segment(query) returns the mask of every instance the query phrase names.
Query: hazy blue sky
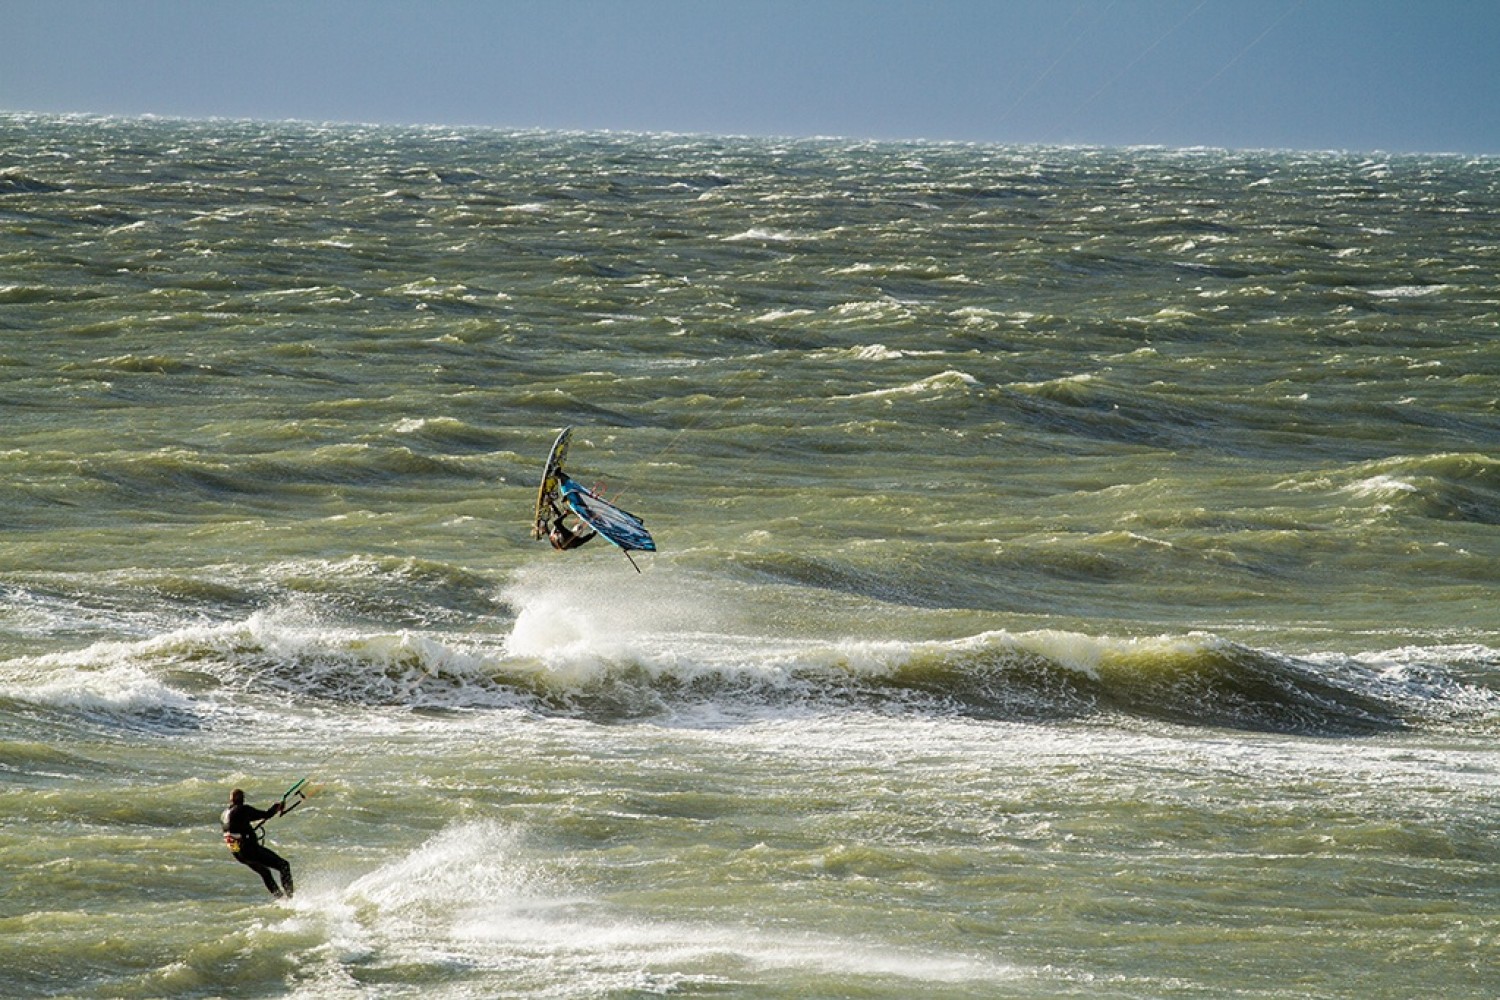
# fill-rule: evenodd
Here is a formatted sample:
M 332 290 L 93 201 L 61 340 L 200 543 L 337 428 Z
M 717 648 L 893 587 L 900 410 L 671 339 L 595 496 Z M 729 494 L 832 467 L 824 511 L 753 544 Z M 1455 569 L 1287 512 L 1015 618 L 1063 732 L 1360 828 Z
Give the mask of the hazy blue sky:
M 525 0 L 115 0 L 0 0 L 0 110 L 559 128 L 1031 142 L 1500 153 L 1500 0 Z

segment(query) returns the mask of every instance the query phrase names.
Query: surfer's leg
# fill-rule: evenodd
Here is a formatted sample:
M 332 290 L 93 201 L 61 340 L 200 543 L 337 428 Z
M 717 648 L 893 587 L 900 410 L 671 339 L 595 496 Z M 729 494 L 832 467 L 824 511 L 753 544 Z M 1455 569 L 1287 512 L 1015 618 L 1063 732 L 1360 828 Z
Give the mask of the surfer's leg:
M 279 896 L 281 893 L 276 884 L 272 874 L 272 870 L 264 864 L 257 863 L 253 863 L 249 865 L 262 879 L 267 889 L 271 894 Z
M 262 847 L 260 859 L 264 864 L 280 873 L 281 889 L 289 899 L 293 893 L 293 882 L 290 863 L 272 851 Z M 270 877 L 268 872 L 265 879 L 270 883 Z
M 273 869 L 287 863 L 271 852 L 261 848 L 252 852 L 242 851 L 236 859 L 251 869 L 261 877 L 268 891 L 274 896 L 280 897 L 283 893 L 273 877 Z

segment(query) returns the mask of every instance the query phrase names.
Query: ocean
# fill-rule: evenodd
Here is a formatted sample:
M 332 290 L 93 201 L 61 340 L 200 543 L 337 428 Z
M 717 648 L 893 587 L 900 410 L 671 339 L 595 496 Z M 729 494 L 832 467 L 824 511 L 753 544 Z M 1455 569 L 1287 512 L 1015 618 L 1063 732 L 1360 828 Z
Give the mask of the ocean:
M 16 997 L 1495 998 L 1500 977 L 1500 159 L 1432 155 L 1037 147 L 0 114 L 0 777 L 0 993 Z M 571 425 L 570 475 L 645 519 L 660 550 L 629 560 L 602 540 L 566 553 L 531 539 L 532 508 L 547 447 Z M 235 786 L 264 808 L 304 776 L 313 794 L 265 830 L 296 873 L 296 897 L 278 902 L 224 849 L 217 820 Z

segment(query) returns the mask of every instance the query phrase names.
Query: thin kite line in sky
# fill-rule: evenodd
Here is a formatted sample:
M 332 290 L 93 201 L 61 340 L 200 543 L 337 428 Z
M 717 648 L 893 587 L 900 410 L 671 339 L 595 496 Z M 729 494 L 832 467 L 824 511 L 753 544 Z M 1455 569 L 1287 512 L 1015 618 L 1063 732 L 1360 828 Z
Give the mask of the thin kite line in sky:
M 1042 84 L 1088 33 L 1116 4 L 1117 0 L 1112 1 L 1100 14 L 1093 23 L 1082 28 L 1064 48 L 1047 68 L 1028 85 L 1016 98 L 1009 108 L 998 117 L 996 125 L 1007 121 L 1032 92 Z M 1063 26 L 1064 30 L 1076 20 L 1084 8 L 1080 6 Z
M 1115 86 L 1125 76 L 1165 41 L 1183 27 L 1207 4 L 1209 0 L 1201 0 L 1196 6 L 1143 50 L 1128 64 L 1072 111 L 1067 120 L 1075 120 L 1100 97 Z M 1063 123 L 1060 119 L 1043 141 L 1052 142 Z
M 1295 0 L 1282 14 L 1211 76 L 1204 81 L 1195 91 L 1180 103 L 1163 124 L 1169 123 L 1179 117 L 1188 106 L 1195 101 L 1217 80 L 1284 22 L 1293 13 L 1302 6 L 1305 0 Z M 1152 130 L 1149 138 L 1153 141 L 1160 131 L 1160 126 Z

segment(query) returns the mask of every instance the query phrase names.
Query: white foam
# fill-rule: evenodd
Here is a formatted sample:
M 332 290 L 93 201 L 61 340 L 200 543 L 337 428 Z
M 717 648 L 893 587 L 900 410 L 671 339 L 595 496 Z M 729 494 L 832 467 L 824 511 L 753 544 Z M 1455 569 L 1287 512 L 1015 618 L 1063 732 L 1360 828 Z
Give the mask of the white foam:
M 743 232 L 722 238 L 726 242 L 749 241 L 772 242 L 793 242 L 818 239 L 817 235 L 812 235 L 778 231 L 760 227 L 753 227 Z
M 1368 293 L 1371 297 L 1383 299 L 1411 299 L 1428 297 L 1448 290 L 1450 286 L 1442 284 L 1435 285 L 1416 285 L 1400 286 L 1384 289 L 1372 289 Z
M 875 390 L 839 397 L 844 399 L 883 398 L 906 395 L 917 395 L 954 390 L 966 390 L 981 385 L 977 378 L 965 372 L 957 370 L 948 370 L 908 384 L 880 390 Z
M 814 315 L 813 310 L 804 308 L 795 308 L 791 309 L 774 309 L 755 317 L 749 318 L 748 323 L 774 323 L 790 319 L 796 319 Z
M 841 319 L 856 322 L 891 318 L 898 319 L 912 316 L 911 303 L 889 297 L 883 297 L 875 300 L 857 301 L 846 302 L 832 308 L 831 312 Z
M 42 706 L 112 714 L 138 714 L 165 710 L 186 711 L 193 705 L 190 698 L 172 689 L 141 666 L 128 661 L 131 644 L 108 643 L 95 645 L 80 653 L 51 655 L 0 662 L 0 696 L 20 702 Z
M 579 681 L 606 662 L 629 658 L 633 649 L 630 632 L 631 619 L 614 608 L 591 606 L 572 594 L 553 591 L 528 596 L 521 602 L 516 621 L 503 646 L 507 657 L 539 660 L 555 671 L 568 668 Z
M 898 359 L 907 356 L 905 351 L 891 349 L 882 344 L 875 343 L 851 349 L 852 355 L 856 360 L 869 360 L 873 361 Z
M 1385 474 L 1380 474 L 1349 484 L 1344 491 L 1358 496 L 1377 497 L 1387 497 L 1397 494 L 1419 492 L 1419 488 L 1410 482 Z
M 496 689 L 486 673 L 493 662 L 481 653 L 455 648 L 433 636 L 407 630 L 382 634 L 328 626 L 303 609 L 284 606 L 256 612 L 243 621 L 188 626 L 138 641 L 96 643 L 80 649 L 0 662 L 0 693 L 20 700 L 60 707 L 138 712 L 154 709 L 212 709 L 214 694 L 191 697 L 173 689 L 163 677 L 164 671 L 181 668 L 212 675 L 230 688 L 268 689 L 355 701 L 431 707 L 512 706 L 516 696 Z
M 300 921 L 324 920 L 338 962 L 461 964 L 471 972 L 500 972 L 540 983 L 565 981 L 593 992 L 665 987 L 673 983 L 722 981 L 726 969 L 744 974 L 792 970 L 847 976 L 901 977 L 917 983 L 983 981 L 1016 974 L 1014 968 L 962 955 L 931 954 L 866 940 L 852 941 L 835 935 L 771 933 L 736 924 L 653 920 L 567 886 L 553 867 L 531 861 L 526 832 L 488 819 L 449 826 L 410 852 L 331 890 L 309 880 L 296 902 Z

